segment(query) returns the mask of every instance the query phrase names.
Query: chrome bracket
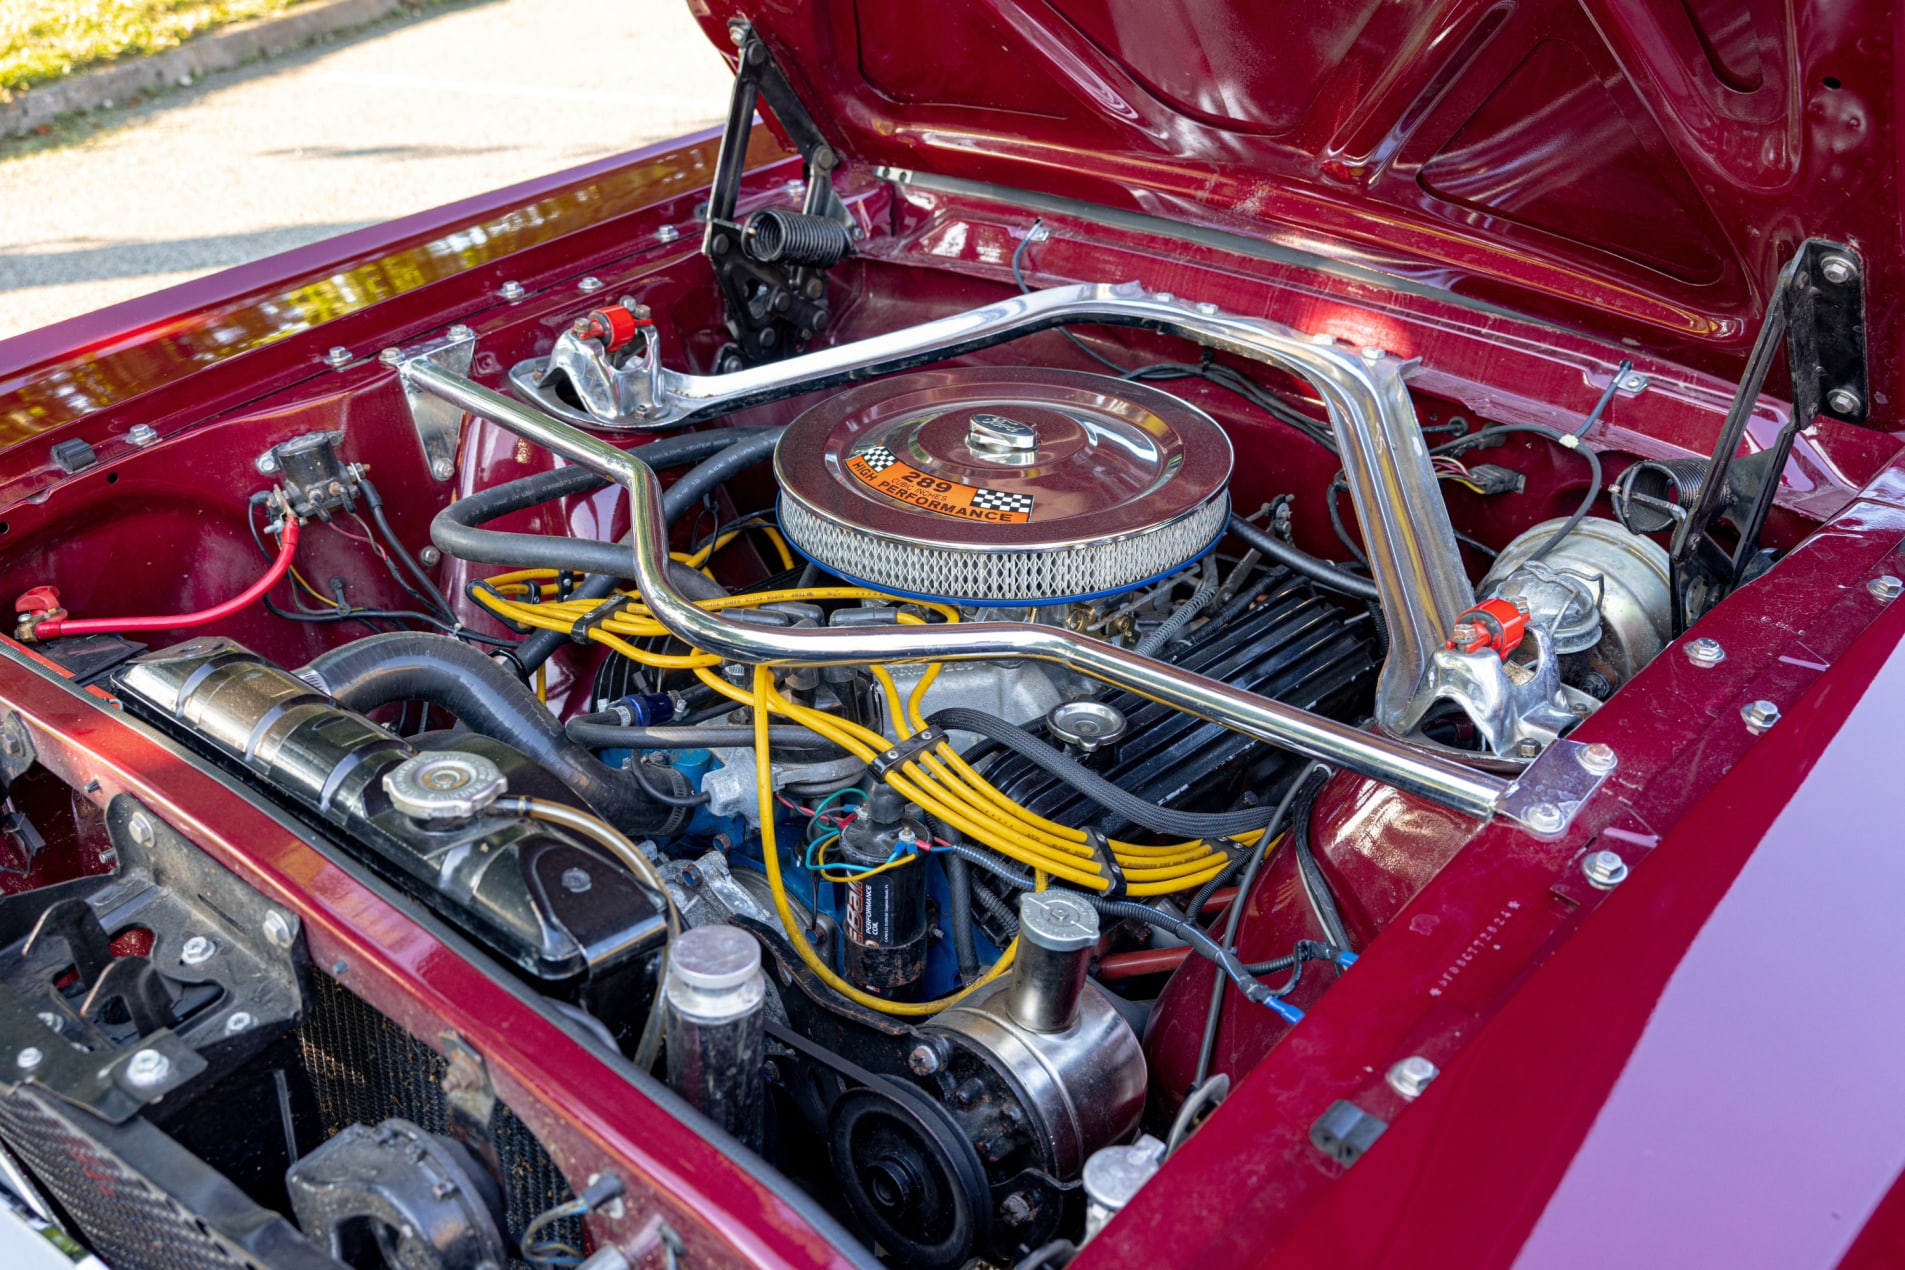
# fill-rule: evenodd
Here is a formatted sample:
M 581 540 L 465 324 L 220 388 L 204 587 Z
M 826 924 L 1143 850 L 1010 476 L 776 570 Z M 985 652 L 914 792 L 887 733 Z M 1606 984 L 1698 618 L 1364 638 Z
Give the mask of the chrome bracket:
M 519 362 L 510 372 L 510 385 L 517 395 L 566 422 L 587 428 L 647 426 L 647 420 L 665 415 L 657 327 L 644 327 L 641 350 L 617 367 L 600 339 L 580 335 L 573 328 L 562 333 L 548 357 Z M 564 384 L 582 406 L 578 409 L 558 394 Z
M 1593 698 L 1560 682 L 1559 663 L 1548 630 L 1532 622 L 1528 628 L 1536 643 L 1537 659 L 1531 667 L 1507 663 L 1492 649 L 1467 652 L 1443 648 L 1432 656 L 1433 699 L 1452 701 L 1468 715 L 1492 754 L 1512 758 L 1525 741 L 1547 748 L 1600 704 Z
M 1591 750 L 1607 754 L 1607 747 L 1557 739 L 1519 774 L 1497 803 L 1497 813 L 1516 822 L 1538 837 L 1551 840 L 1563 834 L 1580 808 L 1597 792 L 1614 769 L 1610 763 L 1596 768 Z
M 458 407 L 416 387 L 408 377 L 400 375 L 409 412 L 431 476 L 438 481 L 448 481 L 455 476 L 457 454 L 464 412 Z M 387 362 L 398 365 L 421 359 L 459 375 L 468 375 L 473 359 L 476 338 L 468 326 L 457 325 L 444 336 L 400 351 L 394 359 L 386 355 Z

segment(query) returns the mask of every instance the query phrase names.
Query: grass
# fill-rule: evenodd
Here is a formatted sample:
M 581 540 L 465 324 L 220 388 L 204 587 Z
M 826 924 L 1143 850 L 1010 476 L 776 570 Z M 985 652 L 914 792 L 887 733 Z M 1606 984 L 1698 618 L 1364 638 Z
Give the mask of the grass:
M 273 14 L 291 8 L 302 0 L 0 0 L 0 102 L 24 90 L 121 57 L 146 55 L 175 46 L 199 34 L 230 23 Z

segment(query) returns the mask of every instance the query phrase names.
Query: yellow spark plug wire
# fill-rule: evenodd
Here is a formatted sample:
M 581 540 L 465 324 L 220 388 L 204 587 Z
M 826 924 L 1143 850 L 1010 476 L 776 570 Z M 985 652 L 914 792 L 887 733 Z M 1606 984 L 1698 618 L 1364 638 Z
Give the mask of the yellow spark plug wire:
M 774 906 L 788 940 L 802 963 L 828 986 L 854 1002 L 886 1014 L 905 1017 L 932 1016 L 1002 976 L 1014 961 L 1020 940 L 1016 937 L 982 977 L 958 993 L 932 1002 L 893 1002 L 863 991 L 837 974 L 813 948 L 788 901 L 775 835 L 776 808 L 772 786 L 769 746 L 769 693 L 772 687 L 772 673 L 767 667 L 755 667 L 751 702 L 753 706 L 763 858 Z M 1043 877 L 1036 880 L 1037 889 L 1046 889 Z
M 1061 880 L 1095 891 L 1110 890 L 1114 882 L 1083 831 L 1036 815 L 1001 792 L 961 758 L 948 742 L 942 741 L 887 772 L 886 782 L 909 800 L 978 843 Z M 1231 857 L 1202 840 L 1144 845 L 1114 840 L 1106 845 L 1132 896 L 1168 894 L 1197 887 L 1223 869 Z M 638 648 L 632 641 L 670 636 L 634 594 L 625 592 L 623 609 L 588 627 L 588 638 L 637 663 L 661 669 L 689 670 L 715 690 L 743 705 L 753 705 L 755 695 L 712 674 L 722 659 L 700 651 L 666 654 Z M 529 601 L 509 598 L 508 591 L 548 590 L 553 570 L 526 570 L 495 576 L 471 594 L 494 614 L 522 626 L 566 633 L 596 610 L 597 602 L 583 600 Z M 770 686 L 766 698 L 770 712 L 807 726 L 867 763 L 892 746 L 885 736 L 845 719 L 788 701 Z M 921 702 L 942 668 L 931 663 L 904 699 L 884 666 L 871 666 L 899 740 L 924 730 Z M 725 597 L 701 603 L 712 611 L 798 601 L 892 600 L 884 593 L 861 587 L 812 587 Z M 958 621 L 958 612 L 948 605 L 921 603 L 950 623 Z M 896 620 L 921 622 L 915 613 L 901 611 Z M 1252 846 L 1255 835 L 1239 835 L 1237 843 Z

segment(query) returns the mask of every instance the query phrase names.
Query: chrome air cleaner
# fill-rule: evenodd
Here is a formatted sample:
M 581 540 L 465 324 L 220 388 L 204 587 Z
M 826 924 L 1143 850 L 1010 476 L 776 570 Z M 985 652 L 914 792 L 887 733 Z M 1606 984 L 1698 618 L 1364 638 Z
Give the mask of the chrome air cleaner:
M 860 385 L 812 407 L 789 426 L 776 452 L 782 530 L 805 555 L 840 576 L 889 592 L 975 605 L 1046 604 L 1108 595 L 1136 587 L 1199 557 L 1221 536 L 1226 521 L 1232 453 L 1228 438 L 1211 418 L 1180 400 L 1144 385 L 1077 372 L 1014 368 L 960 368 L 922 372 Z

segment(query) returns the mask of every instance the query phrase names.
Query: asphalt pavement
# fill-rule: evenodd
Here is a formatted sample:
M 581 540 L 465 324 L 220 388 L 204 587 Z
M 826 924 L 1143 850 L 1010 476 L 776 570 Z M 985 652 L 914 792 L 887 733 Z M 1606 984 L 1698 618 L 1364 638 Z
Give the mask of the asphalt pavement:
M 720 57 L 688 15 L 688 0 L 490 0 L 426 11 L 248 68 L 216 74 L 135 107 L 105 112 L 105 128 L 74 144 L 21 155 L 0 147 L 0 338 L 300 245 L 719 123 L 725 115 L 729 78 Z

